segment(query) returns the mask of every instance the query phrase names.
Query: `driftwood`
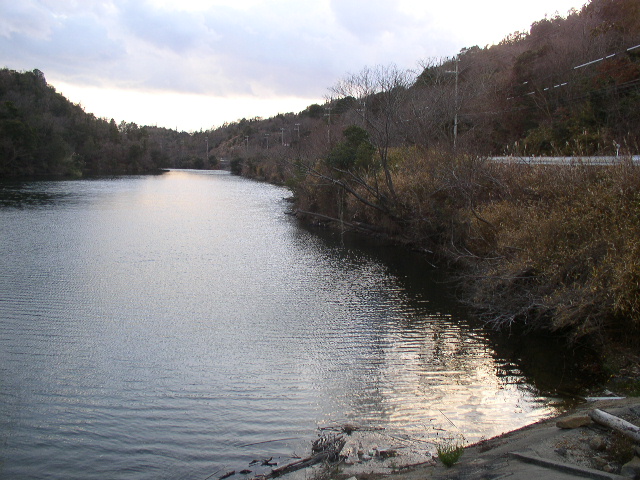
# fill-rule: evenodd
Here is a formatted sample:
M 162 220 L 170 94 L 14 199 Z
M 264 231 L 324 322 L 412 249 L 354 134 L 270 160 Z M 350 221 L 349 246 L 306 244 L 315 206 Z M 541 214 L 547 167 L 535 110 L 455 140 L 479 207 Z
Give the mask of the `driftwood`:
M 346 442 L 341 436 L 332 436 L 331 438 L 323 437 L 313 445 L 322 445 L 322 449 L 313 455 L 303 459 L 281 467 L 274 469 L 269 473 L 259 478 L 266 480 L 281 476 L 316 464 L 325 461 L 333 461 L 337 459 L 341 450 Z
M 627 397 L 617 397 L 607 396 L 603 396 L 601 397 L 585 397 L 585 400 L 588 402 L 604 401 L 611 400 L 622 400 L 626 398 Z
M 595 422 L 599 424 L 610 428 L 624 435 L 637 443 L 640 443 L 640 427 L 634 425 L 620 418 L 598 409 L 595 409 L 589 413 L 590 418 Z
M 321 431 L 332 431 L 344 433 L 348 435 L 356 431 L 365 431 L 370 432 L 381 431 L 385 430 L 385 427 L 378 427 L 362 426 L 346 423 L 347 424 L 336 425 L 324 427 L 320 428 Z

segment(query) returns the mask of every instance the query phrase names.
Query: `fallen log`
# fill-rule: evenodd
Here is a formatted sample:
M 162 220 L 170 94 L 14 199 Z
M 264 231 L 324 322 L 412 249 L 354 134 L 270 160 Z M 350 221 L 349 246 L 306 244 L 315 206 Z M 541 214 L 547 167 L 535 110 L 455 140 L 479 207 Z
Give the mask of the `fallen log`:
M 598 409 L 595 409 L 589 413 L 590 418 L 595 422 L 599 424 L 610 428 L 622 434 L 637 443 L 640 443 L 640 427 L 637 426 L 618 417 Z
M 270 473 L 260 477 L 265 480 L 281 476 L 316 464 L 325 461 L 336 460 L 346 441 L 341 437 L 333 437 L 330 442 L 325 441 L 325 448 L 321 451 L 309 457 L 278 468 L 272 469 Z
M 368 426 L 361 426 L 348 423 L 344 424 L 328 426 L 320 428 L 321 431 L 332 431 L 344 433 L 351 436 L 351 433 L 358 431 L 364 431 L 371 432 L 380 431 L 384 431 L 386 427 Z

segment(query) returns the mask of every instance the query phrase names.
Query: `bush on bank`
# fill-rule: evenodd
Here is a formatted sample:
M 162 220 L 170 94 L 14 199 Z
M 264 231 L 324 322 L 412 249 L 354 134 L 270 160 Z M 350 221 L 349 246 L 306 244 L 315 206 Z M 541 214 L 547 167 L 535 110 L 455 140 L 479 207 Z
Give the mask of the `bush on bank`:
M 473 271 L 477 278 L 474 284 L 474 299 L 477 304 L 490 304 L 498 313 L 492 322 L 501 327 L 517 320 L 532 327 L 566 331 L 575 339 L 586 337 L 602 340 L 611 337 L 637 339 L 640 325 L 640 253 L 638 241 L 640 230 L 640 169 L 629 165 L 611 167 L 574 166 L 570 167 L 514 166 L 500 166 L 498 180 L 502 186 L 503 198 L 479 205 L 478 216 L 473 222 L 474 228 L 482 238 L 490 240 L 473 266 Z
M 482 312 L 489 324 L 500 329 L 518 325 L 529 329 L 561 332 L 574 341 L 589 339 L 602 345 L 615 338 L 637 346 L 640 332 L 640 168 L 629 163 L 603 167 L 583 165 L 559 166 L 500 164 L 477 157 L 426 151 L 415 148 L 404 148 L 391 151 L 392 191 L 385 182 L 380 169 L 342 171 L 321 160 L 290 168 L 289 183 L 294 192 L 298 209 L 307 218 L 325 222 L 333 218 L 335 225 L 380 234 L 422 250 L 456 266 L 466 286 L 467 299 Z

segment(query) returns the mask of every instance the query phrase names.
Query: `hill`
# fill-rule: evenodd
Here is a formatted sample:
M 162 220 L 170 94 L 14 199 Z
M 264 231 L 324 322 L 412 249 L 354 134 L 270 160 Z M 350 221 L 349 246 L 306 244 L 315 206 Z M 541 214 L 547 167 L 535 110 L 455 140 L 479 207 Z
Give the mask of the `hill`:
M 516 32 L 495 46 L 465 48 L 453 58 L 424 61 L 418 74 L 391 66 L 374 66 L 346 76 L 332 87 L 326 105 L 312 105 L 300 114 L 282 114 L 270 119 L 246 119 L 224 126 L 215 133 L 224 139 L 214 147 L 219 157 L 230 157 L 237 173 L 288 185 L 295 195 L 295 213 L 304 220 L 377 235 L 428 253 L 435 260 L 457 266 L 465 298 L 496 328 L 521 331 L 544 330 L 567 336 L 574 344 L 593 345 L 612 356 L 623 345 L 640 345 L 640 257 L 637 240 L 640 236 L 640 169 L 624 159 L 640 151 L 640 3 L 635 0 L 593 0 L 579 11 L 534 22 L 529 32 Z M 578 162 L 571 167 L 497 164 L 487 157 L 497 155 L 619 155 L 616 167 L 594 167 Z

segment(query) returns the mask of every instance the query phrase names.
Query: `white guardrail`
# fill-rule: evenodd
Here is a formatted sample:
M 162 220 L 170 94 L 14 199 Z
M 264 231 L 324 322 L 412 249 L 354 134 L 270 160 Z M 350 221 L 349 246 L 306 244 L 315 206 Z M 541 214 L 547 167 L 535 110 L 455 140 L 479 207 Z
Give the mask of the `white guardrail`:
M 568 156 L 562 157 L 504 156 L 489 157 L 489 160 L 496 162 L 505 163 L 541 165 L 593 165 L 597 166 L 604 165 L 612 165 L 621 164 L 629 161 L 635 165 L 640 165 L 640 155 L 632 156 L 594 156 L 590 157 Z

